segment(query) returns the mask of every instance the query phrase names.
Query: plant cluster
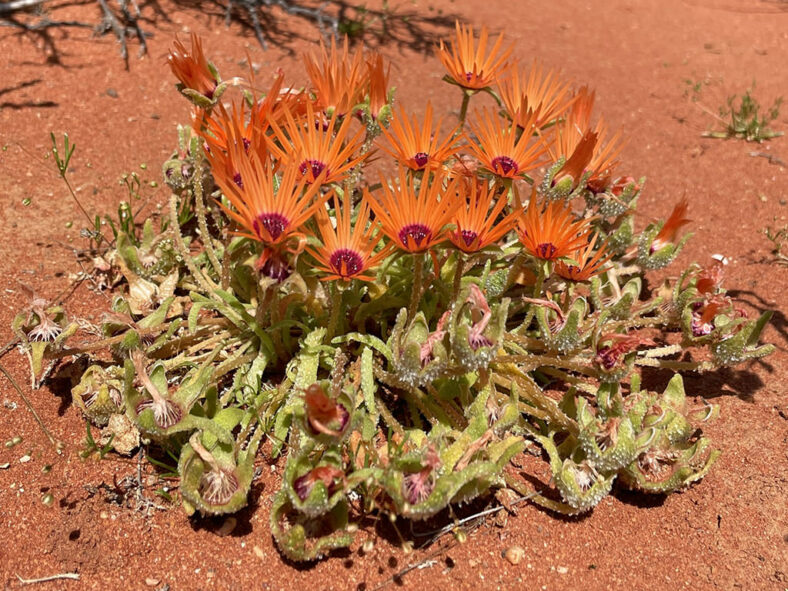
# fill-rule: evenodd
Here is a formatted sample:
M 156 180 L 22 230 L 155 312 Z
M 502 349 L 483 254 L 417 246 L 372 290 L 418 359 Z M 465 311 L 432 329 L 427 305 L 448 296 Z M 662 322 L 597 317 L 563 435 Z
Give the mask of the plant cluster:
M 292 560 L 310 560 L 351 543 L 365 515 L 422 520 L 500 487 L 510 487 L 552 511 L 571 515 L 591 510 L 618 482 L 625 487 L 656 494 L 679 490 L 702 478 L 719 455 L 697 427 L 716 415 L 717 407 L 688 400 L 678 373 L 660 394 L 642 386 L 640 368 L 707 371 L 762 357 L 774 349 L 757 341 L 770 314 L 752 319 L 724 292 L 722 262 L 690 267 L 652 291 L 644 289 L 645 274 L 671 265 L 686 242 L 686 201 L 678 203 L 669 218 L 635 230 L 635 208 L 644 183 L 618 172 L 621 135 L 593 116 L 594 94 L 587 86 L 577 89 L 536 63 L 523 70 L 502 36 L 492 41 L 458 24 L 455 38 L 437 52 L 461 98 L 459 122 L 445 129 L 429 103 L 422 119 L 394 106 L 388 68 L 380 55 L 334 43 L 305 58 L 306 87 L 286 86 L 280 71 L 259 91 L 260 80 L 222 79 L 193 35 L 189 49 L 177 40 L 168 58 L 181 93 L 194 104 L 192 124 L 179 128 L 179 146 L 162 171 L 173 192 L 165 221 L 115 227 L 116 237 L 99 268 L 121 286 L 101 326 L 101 339 L 78 343 L 79 323 L 39 300 L 13 324 L 38 377 L 52 361 L 73 356 L 91 361 L 73 392 L 74 401 L 93 425 L 137 430 L 144 440 L 176 450 L 183 507 L 209 515 L 232 513 L 246 505 L 263 437 L 271 441 L 269 456 L 287 455 L 280 489 L 274 496 L 269 525 L 280 550 Z M 533 492 L 507 465 L 531 440 L 541 446 L 553 486 Z M 469 113 L 470 102 L 481 92 L 492 95 L 496 106 Z M 221 102 L 228 88 L 240 91 L 230 103 Z
M 783 135 L 783 132 L 774 131 L 770 126 L 779 116 L 779 111 L 783 101 L 782 97 L 777 98 L 769 109 L 763 109 L 759 102 L 751 94 L 751 89 L 747 89 L 741 96 L 732 95 L 727 98 L 726 106 L 720 108 L 718 120 L 724 125 L 724 130 L 704 133 L 704 137 L 728 139 L 726 138 L 738 138 L 750 142 L 760 143 Z

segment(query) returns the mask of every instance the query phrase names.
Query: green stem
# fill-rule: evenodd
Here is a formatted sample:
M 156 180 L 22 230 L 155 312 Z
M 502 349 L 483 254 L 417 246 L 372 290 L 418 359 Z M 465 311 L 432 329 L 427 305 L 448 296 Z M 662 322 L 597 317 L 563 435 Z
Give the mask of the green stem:
M 329 343 L 337 332 L 339 322 L 340 312 L 342 308 L 342 291 L 339 290 L 335 282 L 331 282 L 330 287 L 331 292 L 330 311 L 329 319 L 326 336 L 326 341 Z
M 208 258 L 218 277 L 222 277 L 223 273 L 222 266 L 217 257 L 207 225 L 206 210 L 204 199 L 204 191 L 202 183 L 202 164 L 198 164 L 195 171 L 193 187 L 194 189 L 194 198 L 199 230 L 202 235 L 202 240 L 205 247 Z
M 423 265 L 424 263 L 423 254 L 413 254 L 414 264 L 414 277 L 412 287 L 410 303 L 408 309 L 408 320 L 412 321 L 417 311 L 420 300 L 423 280 Z
M 463 89 L 463 97 L 460 109 L 459 118 L 459 126 L 456 133 L 455 132 L 455 137 L 459 135 L 463 131 L 467 114 L 470 99 L 473 93 Z
M 461 252 L 457 251 L 457 260 L 453 284 L 451 304 L 454 305 L 457 301 L 461 285 L 461 281 L 463 276 L 465 263 L 464 255 Z

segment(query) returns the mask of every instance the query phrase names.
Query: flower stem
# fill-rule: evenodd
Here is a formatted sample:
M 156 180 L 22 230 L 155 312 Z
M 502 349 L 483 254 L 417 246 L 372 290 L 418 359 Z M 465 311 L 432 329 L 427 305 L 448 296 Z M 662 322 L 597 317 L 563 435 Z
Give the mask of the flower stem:
M 414 261 L 414 277 L 412 287 L 410 303 L 408 309 L 408 320 L 412 321 L 417 311 L 421 293 L 423 280 L 423 255 L 421 253 L 413 255 Z
M 467 114 L 469 104 L 472 93 L 471 93 L 463 89 L 463 97 L 460 109 L 459 118 L 459 126 L 456 133 L 455 132 L 455 137 L 463 131 Z
M 331 292 L 330 311 L 329 319 L 326 336 L 326 341 L 329 343 L 336 333 L 338 328 L 340 312 L 342 308 L 342 291 L 339 290 L 335 282 L 331 282 L 330 287 Z
M 193 185 L 195 208 L 197 216 L 199 230 L 202 235 L 202 240 L 205 247 L 206 254 L 218 277 L 222 277 L 223 273 L 222 266 L 218 259 L 207 224 L 206 211 L 204 200 L 204 190 L 202 182 L 203 173 L 202 168 L 202 164 L 198 164 L 195 172 Z
M 458 298 L 464 271 L 465 261 L 464 257 L 458 250 L 457 256 L 457 260 L 453 284 L 451 304 L 455 304 Z

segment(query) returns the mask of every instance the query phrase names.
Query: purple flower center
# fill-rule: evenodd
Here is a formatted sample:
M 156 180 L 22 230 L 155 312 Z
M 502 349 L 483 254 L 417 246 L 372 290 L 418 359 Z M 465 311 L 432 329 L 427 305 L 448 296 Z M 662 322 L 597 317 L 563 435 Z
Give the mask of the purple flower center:
M 410 224 L 402 228 L 399 233 L 398 236 L 405 248 L 421 248 L 422 243 L 428 243 L 432 236 L 432 231 L 426 226 L 422 224 L 416 223 L 414 224 Z M 409 245 L 409 240 L 413 240 L 413 245 Z
M 338 249 L 331 254 L 330 259 L 331 266 L 337 274 L 344 278 L 349 278 L 361 272 L 363 268 L 363 260 L 360 254 L 355 251 L 347 249 Z
M 246 152 L 248 152 L 249 149 L 251 145 L 251 141 L 245 137 L 243 137 L 242 140 L 243 145 Z
M 233 177 L 234 182 L 239 188 L 243 189 L 244 187 L 241 175 L 239 172 L 236 172 Z
M 466 72 L 465 75 L 466 82 L 470 82 L 473 79 L 474 75 L 472 72 Z
M 551 243 L 539 243 L 536 248 L 536 255 L 540 258 L 546 260 L 551 260 L 554 256 L 558 249 Z
M 418 152 L 413 157 L 414 161 L 419 168 L 425 167 L 429 161 L 429 154 L 422 152 Z
M 517 174 L 519 170 L 517 163 L 511 158 L 507 156 L 498 156 L 491 160 L 492 167 L 494 172 L 499 172 L 504 175 Z
M 460 234 L 467 247 L 470 247 L 475 240 L 477 239 L 478 235 L 477 233 L 471 230 L 462 230 Z
M 305 175 L 310 172 L 313 180 L 317 179 L 323 171 L 327 168 L 325 164 L 321 161 L 312 159 L 309 159 L 302 162 L 299 167 L 299 171 L 301 175 Z
M 260 215 L 253 221 L 253 226 L 256 235 L 260 237 L 263 241 L 268 241 L 262 230 L 264 229 L 270 237 L 270 241 L 276 241 L 282 234 L 289 224 L 289 220 L 281 214 L 277 213 L 265 213 Z

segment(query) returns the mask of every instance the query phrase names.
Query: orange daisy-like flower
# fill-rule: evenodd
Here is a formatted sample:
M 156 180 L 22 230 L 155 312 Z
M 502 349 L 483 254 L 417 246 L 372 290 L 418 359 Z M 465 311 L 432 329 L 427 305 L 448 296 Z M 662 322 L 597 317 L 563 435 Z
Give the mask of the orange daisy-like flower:
M 455 138 L 456 127 L 447 134 L 443 140 L 439 140 L 438 134 L 441 127 L 442 117 L 433 127 L 433 110 L 431 105 L 428 101 L 426 109 L 423 125 L 419 126 L 417 118 L 409 119 L 403 108 L 400 108 L 400 113 L 392 118 L 389 129 L 381 128 L 383 134 L 392 147 L 380 146 L 384 150 L 393 156 L 398 162 L 414 171 L 427 170 L 433 170 L 442 166 L 444 162 L 456 154 L 458 148 L 456 144 L 459 138 Z
M 688 201 L 684 197 L 674 208 L 669 217 L 653 241 L 650 250 L 653 253 L 661 249 L 669 244 L 675 243 L 681 228 L 692 221 L 685 217 L 688 209 Z
M 366 200 L 362 200 L 355 223 L 351 225 L 352 206 L 342 199 L 340 204 L 338 198 L 334 197 L 336 205 L 336 228 L 325 209 L 319 209 L 316 216 L 322 247 L 307 247 L 307 251 L 318 261 L 318 268 L 327 274 L 322 280 L 338 280 L 349 281 L 354 278 L 369 282 L 375 278 L 367 272 L 379 264 L 391 251 L 391 244 L 374 254 L 375 247 L 380 240 L 379 223 L 370 221 L 370 206 Z
M 510 77 L 499 82 L 499 92 L 506 113 L 519 127 L 524 128 L 528 121 L 529 111 L 538 111 L 539 116 L 535 123 L 540 128 L 563 115 L 576 99 L 569 94 L 569 82 L 562 83 L 554 71 L 544 72 L 542 66 L 534 61 L 528 74 L 521 79 L 519 69 L 513 68 Z
M 441 39 L 439 50 L 439 57 L 447 71 L 450 79 L 463 88 L 475 91 L 483 89 L 491 85 L 505 66 L 506 62 L 512 51 L 511 47 L 501 51 L 504 37 L 501 33 L 488 53 L 487 48 L 489 34 L 486 27 L 482 27 L 478 45 L 474 44 L 474 37 L 472 27 L 465 27 L 456 22 L 456 38 L 450 42 L 451 50 L 445 47 Z
M 174 75 L 185 88 L 194 90 L 209 99 L 213 98 L 213 94 L 217 87 L 219 82 L 218 74 L 206 58 L 204 54 L 200 37 L 192 32 L 191 37 L 191 51 L 187 50 L 184 44 L 176 37 L 167 60 Z
M 242 144 L 228 147 L 232 168 L 237 171 L 238 177 L 214 173 L 216 182 L 231 205 L 232 209 L 220 204 L 230 218 L 237 222 L 244 230 L 237 233 L 270 246 L 279 244 L 298 232 L 300 228 L 325 202 L 328 196 L 320 196 L 318 183 L 307 185 L 306 178 L 294 167 L 285 168 L 277 187 L 272 163 L 262 159 L 256 152 L 245 150 Z
M 518 129 L 518 125 L 506 125 L 500 117 L 492 116 L 485 110 L 481 119 L 471 126 L 477 141 L 468 145 L 483 167 L 499 178 L 506 179 L 519 178 L 540 165 L 539 157 L 548 149 L 541 139 L 534 140 L 532 133 L 538 119 L 538 113 L 532 111 L 524 122 L 524 131 Z
M 412 253 L 423 253 L 445 239 L 446 228 L 457 206 L 456 180 L 446 182 L 445 174 L 438 172 L 430 178 L 425 176 L 417 190 L 415 186 L 417 179 L 412 176 L 408 178 L 404 168 L 399 169 L 399 185 L 390 188 L 384 177 L 381 177 L 382 193 L 374 198 L 365 187 L 365 198 L 369 201 L 376 218 L 381 220 L 383 233 L 393 241 L 397 248 Z
M 367 84 L 367 72 L 364 67 L 362 51 L 358 51 L 350 58 L 348 37 L 345 36 L 341 53 L 332 37 L 330 51 L 326 49 L 325 45 L 321 43 L 321 54 L 320 59 L 311 54 L 304 56 L 305 68 L 313 86 L 316 96 L 316 103 L 329 117 L 336 113 L 341 118 L 360 102 Z
M 498 241 L 514 227 L 521 214 L 519 210 L 514 211 L 497 221 L 507 203 L 506 195 L 496 194 L 496 186 L 490 187 L 487 182 L 480 183 L 472 179 L 460 181 L 458 185 L 459 193 L 459 202 L 452 216 L 452 222 L 457 227 L 449 233 L 449 238 L 454 245 L 465 253 L 471 253 L 476 252 Z
M 559 201 L 550 201 L 545 206 L 537 205 L 536 194 L 534 189 L 528 208 L 519 220 L 518 231 L 520 242 L 528 253 L 539 259 L 551 261 L 568 256 L 584 247 L 588 243 L 589 220 L 575 220 L 568 205 L 564 205 Z
M 612 257 L 612 253 L 607 253 L 607 245 L 603 244 L 595 253 L 593 250 L 600 234 L 595 234 L 586 247 L 579 249 L 570 256 L 578 263 L 576 265 L 567 263 L 559 260 L 556 264 L 555 271 L 558 275 L 566 279 L 577 282 L 584 282 L 603 271 L 603 267 Z
M 353 156 L 361 146 L 363 129 L 359 128 L 353 136 L 348 137 L 349 129 L 353 118 L 345 118 L 340 124 L 336 111 L 326 125 L 322 125 L 316 117 L 311 104 L 306 104 L 306 117 L 295 119 L 288 111 L 284 112 L 285 119 L 284 128 L 274 121 L 270 124 L 281 146 L 271 143 L 270 148 L 277 158 L 283 161 L 294 163 L 300 173 L 310 184 L 321 178 L 324 184 L 340 182 L 344 179 L 345 173 L 364 159 L 366 154 Z

